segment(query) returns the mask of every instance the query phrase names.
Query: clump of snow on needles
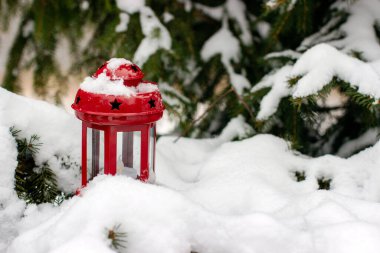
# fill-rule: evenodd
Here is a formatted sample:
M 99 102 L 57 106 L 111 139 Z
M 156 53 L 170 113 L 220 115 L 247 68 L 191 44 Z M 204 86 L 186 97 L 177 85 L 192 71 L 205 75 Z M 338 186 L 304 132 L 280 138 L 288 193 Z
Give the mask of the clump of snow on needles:
M 240 0 L 227 0 L 226 3 L 226 7 L 229 16 L 236 20 L 240 27 L 242 32 L 240 36 L 240 37 L 242 41 L 245 45 L 251 45 L 252 43 L 252 38 L 249 26 L 249 22 L 246 18 L 246 7 L 244 3 Z
M 289 87 L 289 85 L 287 81 L 290 75 L 291 70 L 293 66 L 287 65 L 276 71 L 276 72 L 266 76 L 257 84 L 251 89 L 251 92 L 255 92 L 259 90 L 264 88 L 271 87 L 271 90 L 263 98 L 260 104 L 260 110 L 257 116 L 257 120 L 264 120 L 276 112 L 282 98 L 291 95 L 292 91 Z
M 374 26 L 379 24 L 380 10 L 380 2 L 377 0 L 362 0 L 360 1 L 352 1 L 348 3 L 345 1 L 338 1 L 332 5 L 332 10 L 337 13 L 349 13 L 347 19 L 342 20 L 342 18 L 338 15 L 325 24 L 317 33 L 313 34 L 304 40 L 299 48 L 301 50 L 305 49 L 322 42 L 325 42 L 339 49 L 343 52 L 349 54 L 353 51 L 359 52 L 364 59 L 371 61 L 376 60 L 380 58 L 380 47 Z M 339 25 L 343 20 L 343 24 L 339 26 Z
M 140 21 L 143 33 L 145 37 L 141 42 L 136 51 L 134 56 L 133 61 L 141 67 L 143 66 L 150 56 L 154 54 L 157 50 L 162 49 L 170 50 L 172 42 L 170 35 L 168 31 L 165 26 L 161 23 L 153 11 L 150 7 L 144 6 L 140 11 Z
M 140 15 L 140 22 L 143 34 L 145 36 L 140 43 L 133 57 L 133 61 L 141 67 L 143 66 L 150 56 L 157 52 L 157 50 L 162 49 L 169 50 L 171 49 L 172 41 L 169 33 L 165 26 L 159 20 L 152 9 L 145 5 L 145 0 L 117 0 L 116 2 L 119 9 L 124 12 L 131 14 L 138 12 Z M 117 31 L 126 31 L 129 19 L 125 16 L 121 16 L 121 23 L 117 27 Z
M 319 44 L 305 52 L 298 60 L 294 66 L 291 73 L 292 76 L 300 75 L 303 76 L 297 83 L 293 95 L 295 97 L 301 97 L 310 95 L 316 93 L 332 80 L 333 77 L 336 76 L 345 81 L 350 83 L 358 88 L 358 92 L 377 98 L 380 98 L 380 77 L 369 64 L 340 52 L 335 48 L 327 44 Z
M 137 93 L 145 93 L 152 92 L 158 90 L 157 85 L 150 83 L 141 83 L 135 87 L 131 87 L 124 85 L 123 79 L 111 80 L 104 72 L 97 77 L 86 77 L 82 83 L 80 84 L 80 88 L 85 91 L 92 93 L 98 94 L 113 95 L 119 95 L 128 97 L 132 96 L 136 96 Z
M 367 63 L 339 51 L 335 48 L 327 44 L 318 44 L 308 50 L 300 56 L 296 63 L 292 66 L 287 65 L 272 73 L 270 73 L 261 80 L 251 91 L 254 92 L 263 88 L 268 87 L 273 88 L 263 98 L 260 105 L 260 110 L 258 114 L 258 119 L 265 120 L 275 113 L 282 98 L 289 96 L 296 97 L 303 97 L 315 94 L 331 81 L 335 76 L 357 88 L 358 92 L 375 98 L 376 99 L 380 98 L 380 66 L 379 61 Z M 292 89 L 287 82 L 290 77 L 301 76 L 301 78 Z
M 124 248 L 119 248 L 120 252 L 142 253 L 167 252 L 208 252 L 323 253 L 376 253 L 380 251 L 380 162 L 380 142 L 352 157 L 345 159 L 329 155 L 316 158 L 307 157 L 292 151 L 286 141 L 270 135 L 259 135 L 240 141 L 230 140 L 249 134 L 250 129 L 241 116 L 232 120 L 220 136 L 212 139 L 194 139 L 182 138 L 175 142 L 176 137 L 161 137 L 157 142 L 156 165 L 157 184 L 147 184 L 122 176 L 98 176 L 77 196 L 67 200 L 59 207 L 48 204 L 27 206 L 15 196 L 13 180 L 17 152 L 15 143 L 7 129 L 13 125 L 27 136 L 37 133 L 43 143 L 36 162 L 54 158 L 55 154 L 70 154 L 73 160 L 80 162 L 80 148 L 81 124 L 73 115 L 46 103 L 17 96 L 0 88 L 0 160 L 2 164 L 0 183 L 0 250 L 10 253 L 85 252 L 105 253 L 114 252 L 107 237 L 109 229 L 119 225 L 119 232 L 126 233 Z M 64 180 L 80 186 L 79 178 L 70 173 L 70 169 L 55 168 L 60 186 Z M 320 178 L 331 179 L 330 191 L 318 190 L 318 182 Z M 304 173 L 305 179 L 299 183 L 295 177 L 295 172 Z
M 145 5 L 145 0 L 116 0 L 117 7 L 122 10 L 128 13 L 132 14 L 137 12 L 141 10 Z
M 236 91 L 240 94 L 242 93 L 244 88 L 250 87 L 250 83 L 246 77 L 241 74 L 235 72 L 232 66 L 231 61 L 235 61 L 236 62 L 240 59 L 241 55 L 240 47 L 238 39 L 234 37 L 234 36 L 228 28 L 227 20 L 224 20 L 221 29 L 209 38 L 204 44 L 201 50 L 201 56 L 204 61 L 208 61 L 210 59 L 214 56 L 220 54 L 221 56 L 221 60 L 227 71 L 230 77 L 230 81 L 232 85 L 236 88 Z M 228 44 L 228 47 L 225 45 Z
M 331 44 L 339 48 L 343 48 L 345 53 L 349 53 L 352 49 L 363 53 L 364 58 L 370 60 L 375 60 L 380 58 L 380 47 L 374 27 L 380 20 L 380 2 L 377 0 L 366 0 L 364 1 L 355 1 L 350 4 L 349 12 L 350 14 L 347 21 L 342 25 L 342 30 L 346 36 L 340 40 L 332 41 Z M 340 7 L 341 9 L 346 8 L 347 3 L 342 2 Z
M 118 32 L 122 32 L 127 31 L 128 25 L 130 20 L 130 16 L 128 14 L 124 13 L 121 13 L 119 14 L 120 22 L 115 28 L 115 31 Z

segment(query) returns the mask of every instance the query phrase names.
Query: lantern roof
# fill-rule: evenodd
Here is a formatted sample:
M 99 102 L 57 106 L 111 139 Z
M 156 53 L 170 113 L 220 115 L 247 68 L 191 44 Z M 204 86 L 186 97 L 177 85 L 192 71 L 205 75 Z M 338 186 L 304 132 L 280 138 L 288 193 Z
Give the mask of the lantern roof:
M 144 76 L 144 74 L 138 66 L 130 61 L 123 58 L 112 58 L 101 66 L 93 75 L 94 78 L 98 78 L 100 75 L 104 74 L 112 80 L 112 81 L 117 80 L 122 80 L 126 86 L 137 86 L 140 82 Z
M 79 119 L 92 122 L 98 124 L 107 125 L 130 124 L 144 124 L 156 121 L 161 118 L 164 108 L 160 92 L 156 83 L 148 81 L 143 81 L 144 74 L 139 67 L 128 60 L 121 58 L 113 58 L 105 63 L 90 77 L 86 77 L 81 84 L 71 108 L 75 109 L 76 115 Z

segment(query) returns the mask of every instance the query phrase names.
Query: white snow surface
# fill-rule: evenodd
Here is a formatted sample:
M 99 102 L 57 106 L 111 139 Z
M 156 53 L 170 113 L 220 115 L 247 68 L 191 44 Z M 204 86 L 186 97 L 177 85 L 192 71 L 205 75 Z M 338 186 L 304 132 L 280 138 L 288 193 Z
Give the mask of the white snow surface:
M 80 88 L 85 91 L 96 94 L 115 95 L 119 95 L 127 97 L 134 96 L 139 93 L 145 93 L 152 92 L 158 90 L 158 86 L 154 84 L 150 83 L 141 83 L 135 87 L 125 86 L 122 79 L 115 80 L 111 80 L 104 72 L 97 77 L 86 77 L 82 83 L 80 84 Z
M 0 252 L 16 253 L 75 252 L 107 253 L 114 252 L 107 237 L 108 230 L 120 224 L 118 231 L 127 233 L 125 248 L 120 248 L 118 252 L 142 253 L 167 252 L 207 252 L 304 253 L 378 253 L 380 249 L 380 156 L 380 143 L 352 157 L 345 159 L 329 155 L 317 158 L 311 158 L 292 151 L 284 140 L 270 135 L 259 135 L 240 141 L 230 141 L 236 137 L 245 135 L 251 130 L 242 117 L 234 118 L 218 138 L 199 140 L 183 138 L 174 143 L 175 137 L 161 137 L 157 143 L 156 166 L 157 183 L 153 185 L 139 182 L 123 176 L 98 176 L 77 196 L 65 201 L 61 206 L 56 207 L 49 204 L 25 206 L 17 197 L 13 189 L 14 170 L 16 166 L 16 144 L 8 130 L 13 124 L 26 137 L 37 133 L 44 144 L 37 156 L 37 162 L 54 161 L 56 154 L 70 154 L 73 160 L 80 162 L 80 122 L 72 115 L 47 103 L 21 97 L 0 89 L 0 163 Z M 57 175 L 59 185 L 79 186 L 78 167 L 67 169 L 52 166 Z M 323 177 L 332 179 L 330 191 L 318 190 L 317 179 Z M 305 181 L 296 182 L 294 171 L 305 172 Z

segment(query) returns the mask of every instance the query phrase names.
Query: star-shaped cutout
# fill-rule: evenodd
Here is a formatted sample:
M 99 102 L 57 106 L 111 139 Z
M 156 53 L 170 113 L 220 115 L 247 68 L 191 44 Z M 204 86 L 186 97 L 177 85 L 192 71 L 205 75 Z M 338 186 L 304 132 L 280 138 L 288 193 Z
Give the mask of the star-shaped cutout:
M 79 96 L 76 98 L 76 102 L 74 103 L 78 104 L 80 101 L 81 100 Z
M 132 65 L 131 67 L 134 72 L 138 72 L 138 70 L 136 66 L 137 65 Z
M 155 100 L 151 98 L 148 102 L 150 106 L 150 108 L 155 108 Z
M 112 107 L 111 110 L 115 109 L 120 110 L 119 106 L 123 103 L 119 102 L 118 102 L 116 98 L 115 99 L 112 103 L 111 101 L 110 103 Z

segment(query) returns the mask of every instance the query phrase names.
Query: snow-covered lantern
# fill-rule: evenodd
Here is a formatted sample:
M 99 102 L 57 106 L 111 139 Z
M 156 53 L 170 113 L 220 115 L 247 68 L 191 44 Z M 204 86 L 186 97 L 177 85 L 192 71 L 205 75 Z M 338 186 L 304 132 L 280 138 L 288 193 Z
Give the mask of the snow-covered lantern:
M 139 67 L 126 59 L 118 58 L 113 58 L 101 66 L 92 77 L 87 77 L 81 84 L 72 107 L 75 111 L 76 116 L 82 121 L 82 186 L 86 185 L 88 181 L 100 173 L 115 175 L 122 174 L 147 182 L 153 182 L 155 178 L 154 171 L 155 159 L 156 123 L 162 116 L 164 108 L 161 96 L 156 83 L 141 80 L 145 76 Z

